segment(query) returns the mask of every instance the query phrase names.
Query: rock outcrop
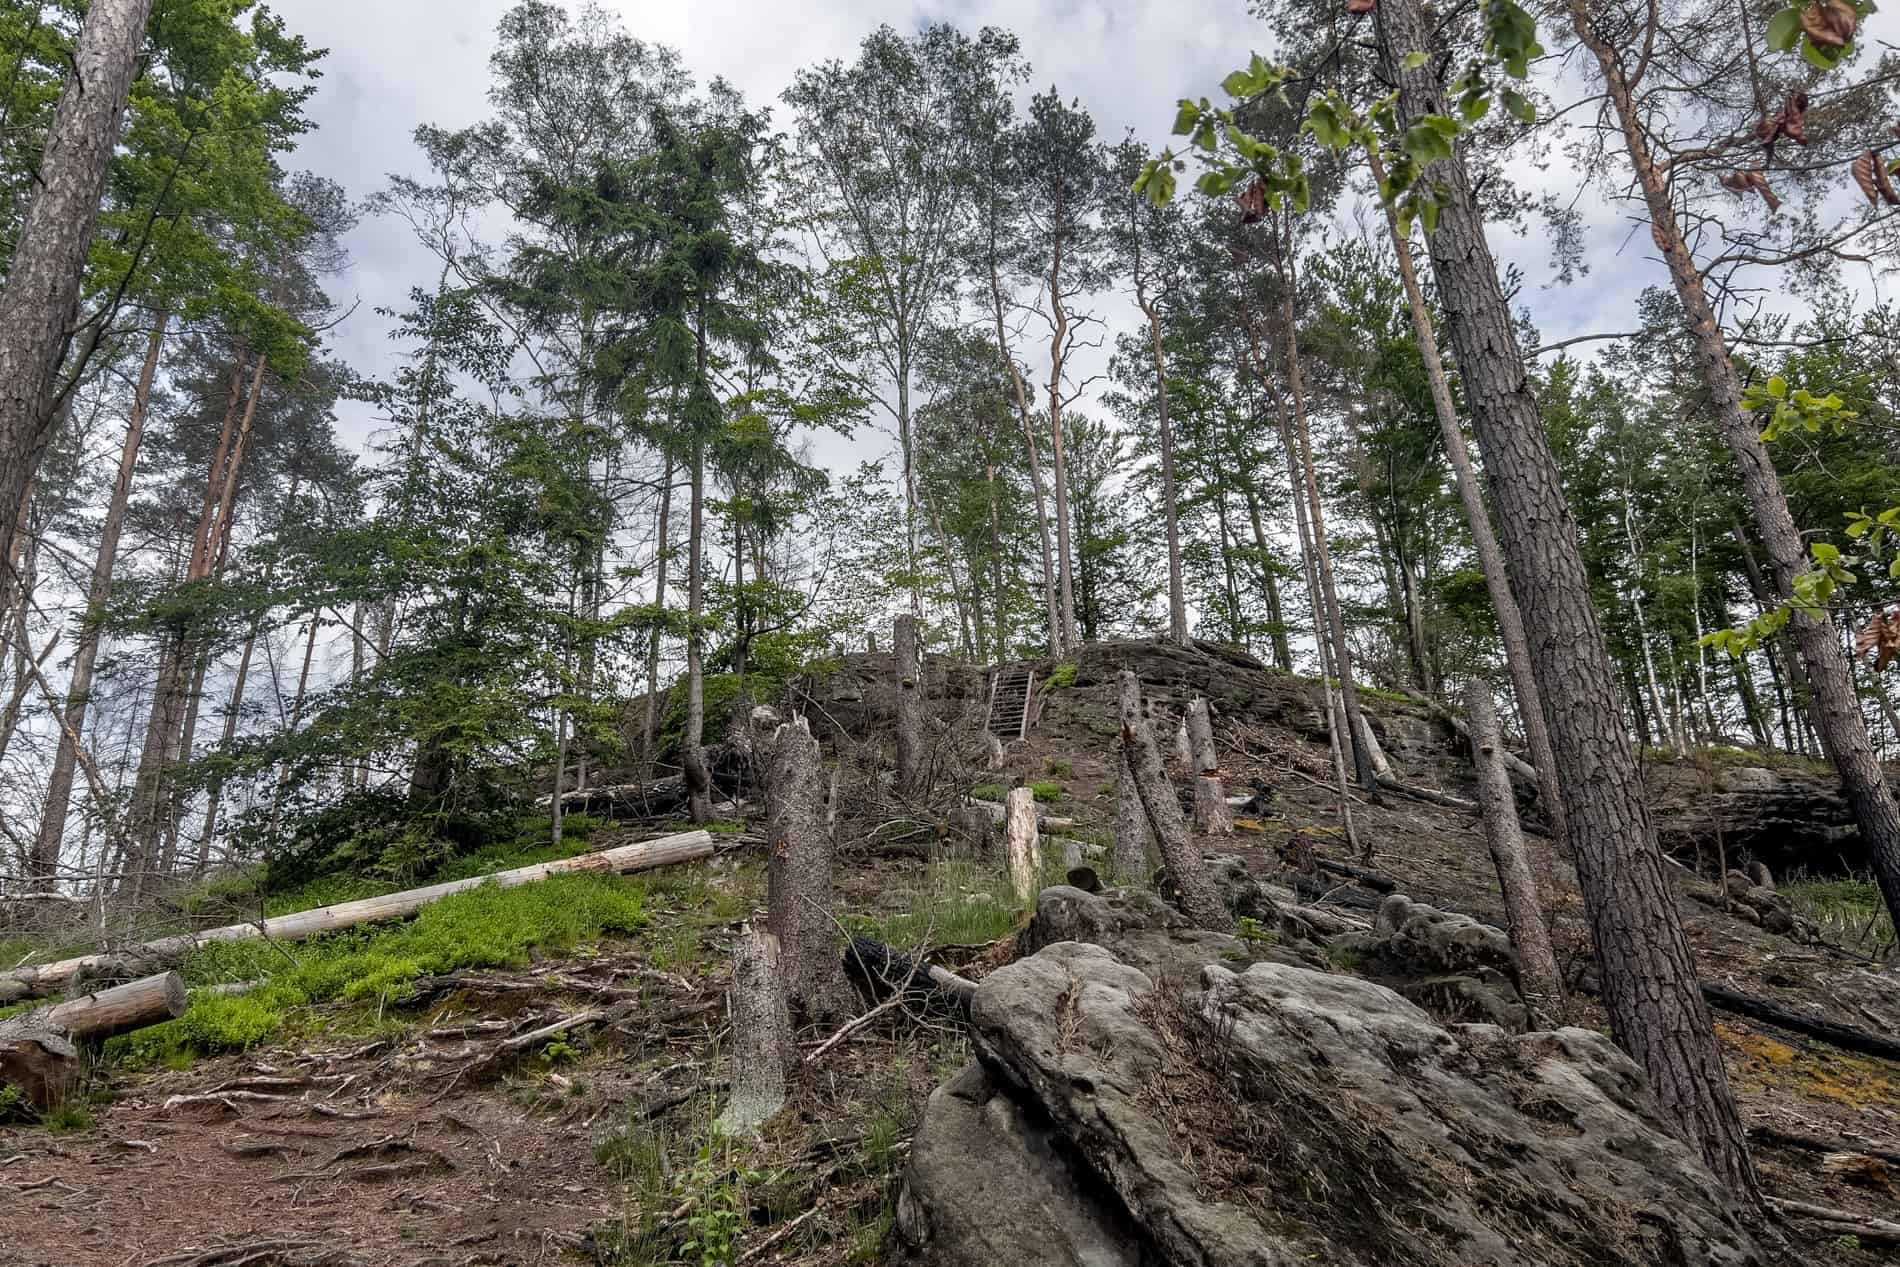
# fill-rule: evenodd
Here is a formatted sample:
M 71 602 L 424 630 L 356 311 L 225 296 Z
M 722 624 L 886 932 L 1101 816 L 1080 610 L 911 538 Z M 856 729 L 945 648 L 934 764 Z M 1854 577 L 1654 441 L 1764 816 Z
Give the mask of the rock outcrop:
M 984 979 L 971 1011 L 978 1060 L 931 1096 L 898 1207 L 898 1232 L 911 1262 L 939 1267 L 1018 1263 L 1041 1267 L 1275 1267 L 1299 1263 L 1452 1265 L 1662 1263 L 1733 1267 L 1763 1261 L 1708 1171 L 1652 1114 L 1637 1067 L 1602 1036 L 1579 1028 L 1514 1036 L 1493 1025 L 1443 1025 L 1395 992 L 1374 983 L 1283 961 L 1285 950 L 1246 963 L 1229 956 L 1250 949 L 1166 925 L 1141 897 L 1049 890 L 1025 938 L 1037 951 Z M 1096 928 L 1117 948 L 1049 937 Z M 1199 951 L 1204 961 L 1189 982 L 1183 964 Z

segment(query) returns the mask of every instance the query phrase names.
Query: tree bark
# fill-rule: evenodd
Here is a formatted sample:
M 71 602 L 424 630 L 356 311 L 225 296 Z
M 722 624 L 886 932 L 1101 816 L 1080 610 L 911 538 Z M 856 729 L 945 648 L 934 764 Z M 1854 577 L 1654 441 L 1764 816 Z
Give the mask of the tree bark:
M 1154 837 L 1133 778 L 1126 749 L 1119 752 L 1119 775 L 1117 789 L 1117 815 L 1115 828 L 1113 857 L 1116 880 L 1124 884 L 1145 882 L 1153 871 Z
M 1004 317 L 1004 304 L 993 233 L 990 244 L 989 273 L 994 329 L 999 353 L 1011 376 L 1012 390 L 1030 473 L 1040 537 L 1045 612 L 1050 654 L 1059 656 L 1063 652 L 1053 548 L 1044 479 L 1034 432 L 1033 417 L 1022 372 L 1010 349 Z
M 703 682 L 703 581 L 705 453 L 703 443 L 696 442 L 691 462 L 689 520 L 688 624 L 687 636 L 688 690 L 686 726 L 682 744 L 682 765 L 689 796 L 689 815 L 696 825 L 710 821 L 710 775 L 704 758 L 703 743 L 705 716 Z
M 1718 427 L 1733 456 L 1771 566 L 1778 596 L 1784 603 L 1793 597 L 1793 581 L 1807 564 L 1804 545 L 1755 422 L 1741 408 L 1742 388 L 1699 270 L 1679 224 L 1666 173 L 1651 154 L 1647 130 L 1615 49 L 1595 30 L 1583 0 L 1569 0 L 1569 10 L 1576 33 L 1598 60 L 1650 216 L 1654 241 L 1664 257 L 1698 355 Z M 1814 719 L 1824 751 L 1839 771 L 1889 912 L 1900 923 L 1900 807 L 1875 754 L 1838 633 L 1826 612 L 1797 611 L 1790 622 L 1813 691 Z
M 849 1014 L 853 995 L 844 977 L 838 954 L 839 933 L 833 921 L 833 840 L 827 822 L 819 745 L 802 716 L 777 727 L 772 738 L 766 783 L 768 818 L 768 921 L 780 947 L 780 971 L 791 1016 L 800 1024 L 826 1021 Z
M 1032 789 L 1017 786 L 1009 791 L 1006 798 L 1005 839 L 1007 864 L 1013 890 L 1019 902 L 1026 906 L 1033 904 L 1040 890 L 1042 866 L 1038 817 Z
M 1048 386 L 1056 528 L 1061 642 L 1057 654 L 1065 654 L 1078 644 L 1076 626 L 1069 494 L 1066 464 L 1061 390 L 1070 324 L 1060 279 L 1063 251 L 1058 240 L 1052 259 L 1048 286 L 1053 326 L 1051 341 L 1051 374 Z
M 1119 714 L 1123 749 L 1136 791 L 1173 888 L 1179 893 L 1183 912 L 1202 927 L 1225 932 L 1233 927 L 1232 917 L 1221 898 L 1182 817 L 1172 783 L 1167 780 L 1151 729 L 1143 713 L 1139 680 L 1132 671 L 1122 671 L 1119 677 Z
M 1467 713 L 1472 731 L 1474 764 L 1477 771 L 1478 801 L 1482 809 L 1487 839 L 1504 903 L 1509 935 L 1518 953 L 1519 985 L 1537 1028 L 1550 1028 L 1565 1021 L 1565 1008 L 1561 979 L 1541 903 L 1526 852 L 1510 780 L 1501 759 L 1502 741 L 1495 704 L 1487 683 L 1474 676 L 1467 690 Z
M 726 1134 L 751 1134 L 783 1108 L 786 1098 L 786 1065 L 793 1050 L 789 1012 L 780 975 L 780 945 L 771 933 L 747 928 L 734 943 L 728 1009 L 732 1040 L 731 1098 L 726 1111 L 715 1120 L 715 1129 Z
M 1231 811 L 1226 802 L 1223 784 L 1218 772 L 1218 762 L 1208 702 L 1198 697 L 1190 705 L 1187 726 L 1190 739 L 1194 782 L 1193 824 L 1195 832 L 1212 836 L 1232 836 L 1234 832 Z
M 38 187 L 18 231 L 0 298 L 0 561 L 10 560 L 19 512 L 48 442 L 56 413 L 55 382 L 66 347 L 111 162 L 138 62 L 152 0 L 96 0 L 87 8 L 69 74 L 62 89 L 37 170 Z
M 1459 154 L 1427 167 L 1424 178 L 1442 187 L 1445 198 L 1429 246 L 1495 503 L 1513 590 L 1521 604 L 1535 672 L 1562 780 L 1566 823 L 1605 988 L 1605 1002 L 1616 1037 L 1643 1065 L 1662 1113 L 1735 1193 L 1758 1201 L 1758 1185 L 1665 867 L 1644 800 L 1640 773 L 1621 719 L 1616 687 L 1559 472 L 1522 364 L 1510 311 L 1501 289 L 1462 158 Z M 1405 69 L 1406 55 L 1434 49 L 1419 0 L 1381 0 L 1375 15 L 1386 74 L 1400 85 L 1401 114 L 1408 120 L 1451 111 L 1431 64 Z
M 908 795 L 922 790 L 924 755 L 923 716 L 924 694 L 917 635 L 917 622 L 914 616 L 906 614 L 894 619 L 893 664 L 896 692 L 896 746 L 897 780 L 900 791 Z
M 1149 323 L 1151 356 L 1154 365 L 1160 463 L 1169 573 L 1169 639 L 1178 645 L 1186 645 L 1189 635 L 1178 518 L 1172 426 L 1168 408 L 1165 360 L 1159 308 L 1149 297 L 1137 262 L 1135 281 L 1138 306 Z
M 648 636 L 646 663 L 647 692 L 644 710 L 640 766 L 642 777 L 651 777 L 653 752 L 658 720 L 658 673 L 661 645 L 661 616 L 664 611 L 670 556 L 668 547 L 674 466 L 670 458 L 665 461 L 662 478 L 660 502 L 656 518 L 655 589 L 653 602 L 654 622 Z

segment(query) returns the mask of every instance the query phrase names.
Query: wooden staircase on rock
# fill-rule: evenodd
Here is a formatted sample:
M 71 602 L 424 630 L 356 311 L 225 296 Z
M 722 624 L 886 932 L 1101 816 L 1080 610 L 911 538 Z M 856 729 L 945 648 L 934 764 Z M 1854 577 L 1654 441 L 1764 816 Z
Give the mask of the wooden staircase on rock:
M 1005 665 L 997 667 L 992 677 L 987 729 L 1005 742 L 1025 737 L 1029 726 L 1034 684 L 1034 670 L 1026 665 Z

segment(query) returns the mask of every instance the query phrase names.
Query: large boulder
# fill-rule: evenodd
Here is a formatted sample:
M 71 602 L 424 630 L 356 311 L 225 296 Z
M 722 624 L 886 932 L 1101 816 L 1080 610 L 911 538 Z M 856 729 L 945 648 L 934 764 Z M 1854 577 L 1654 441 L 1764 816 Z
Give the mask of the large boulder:
M 1196 927 L 1184 916 L 1149 890 L 1113 889 L 1094 894 L 1072 886 L 1055 886 L 1042 890 L 1031 922 L 1018 934 L 1017 949 L 1024 956 L 1061 942 L 1087 942 L 1113 949 L 1121 959 L 1151 976 L 1182 988 L 1193 988 L 1205 963 L 1217 962 L 1244 964 L 1260 959 L 1311 965 L 1323 962 L 1319 948 L 1275 933 L 1245 938 Z
M 930 1100 L 900 1200 L 899 1234 L 912 1261 L 939 1267 L 1008 1262 L 1065 1267 L 1178 1264 L 1200 1267 L 1276 1267 L 1304 1263 L 1465 1265 L 1648 1263 L 1737 1266 L 1762 1261 L 1710 1173 L 1652 1114 L 1637 1067 L 1597 1033 L 1574 1029 L 1514 1037 L 1492 1026 L 1443 1026 L 1394 992 L 1355 978 L 1272 962 L 1204 966 L 1198 989 L 1174 990 L 1100 946 L 1060 941 L 985 978 L 972 1005 L 979 1062 Z
M 1351 964 L 1363 975 L 1375 978 L 1445 1019 L 1493 1024 L 1517 1032 L 1529 1027 L 1529 1012 L 1516 988 L 1515 954 L 1505 931 L 1461 913 L 1443 911 L 1394 892 L 1381 901 L 1374 928 L 1338 938 L 1332 943 L 1335 960 Z

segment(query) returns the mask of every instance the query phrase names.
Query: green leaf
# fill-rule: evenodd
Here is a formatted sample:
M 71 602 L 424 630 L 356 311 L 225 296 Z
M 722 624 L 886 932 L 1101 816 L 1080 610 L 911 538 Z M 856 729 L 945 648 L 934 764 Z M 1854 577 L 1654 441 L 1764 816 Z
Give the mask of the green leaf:
M 1508 113 L 1517 121 L 1527 126 L 1536 122 L 1536 111 L 1535 104 L 1521 92 L 1508 87 L 1503 91 L 1504 106 Z
M 1852 51 L 1852 43 L 1838 49 L 1819 45 L 1810 38 L 1803 38 L 1802 43 L 1802 53 L 1804 60 L 1817 69 L 1825 71 L 1833 69 L 1846 54 Z
M 1173 127 L 1173 135 L 1186 135 L 1193 131 L 1201 115 L 1201 108 L 1194 102 L 1188 99 L 1181 99 L 1178 104 L 1177 114 Z
M 1460 100 L 1459 107 L 1462 116 L 1466 124 L 1475 124 L 1487 114 L 1491 104 L 1490 97 L 1480 90 L 1474 89 L 1465 94 Z
M 1422 166 L 1451 157 L 1453 150 L 1451 142 L 1446 135 L 1422 120 L 1408 128 L 1401 138 L 1401 147 L 1406 155 Z
M 1430 59 L 1429 53 L 1422 51 L 1416 50 L 1406 54 L 1402 60 L 1402 69 L 1406 71 L 1416 70 L 1427 64 Z
M 1253 77 L 1246 70 L 1236 70 L 1222 80 L 1222 89 L 1231 96 L 1241 98 L 1252 96 L 1256 91 Z
M 1816 542 L 1811 545 L 1811 553 L 1816 560 L 1824 564 L 1837 563 L 1841 556 L 1838 547 L 1826 542 Z
M 1900 579 L 1900 556 L 1897 555 L 1889 567 L 1889 577 L 1895 579 Z
M 1793 50 L 1801 32 L 1799 6 L 1790 6 L 1777 12 L 1769 21 L 1766 33 L 1766 41 L 1771 51 L 1788 52 Z
M 1865 535 L 1873 525 L 1870 519 L 1863 517 L 1854 520 L 1847 525 L 1845 532 L 1850 539 L 1857 539 Z
M 1777 400 L 1785 399 L 1787 394 L 1787 381 L 1782 375 L 1776 375 L 1769 378 L 1766 388 L 1768 395 Z

